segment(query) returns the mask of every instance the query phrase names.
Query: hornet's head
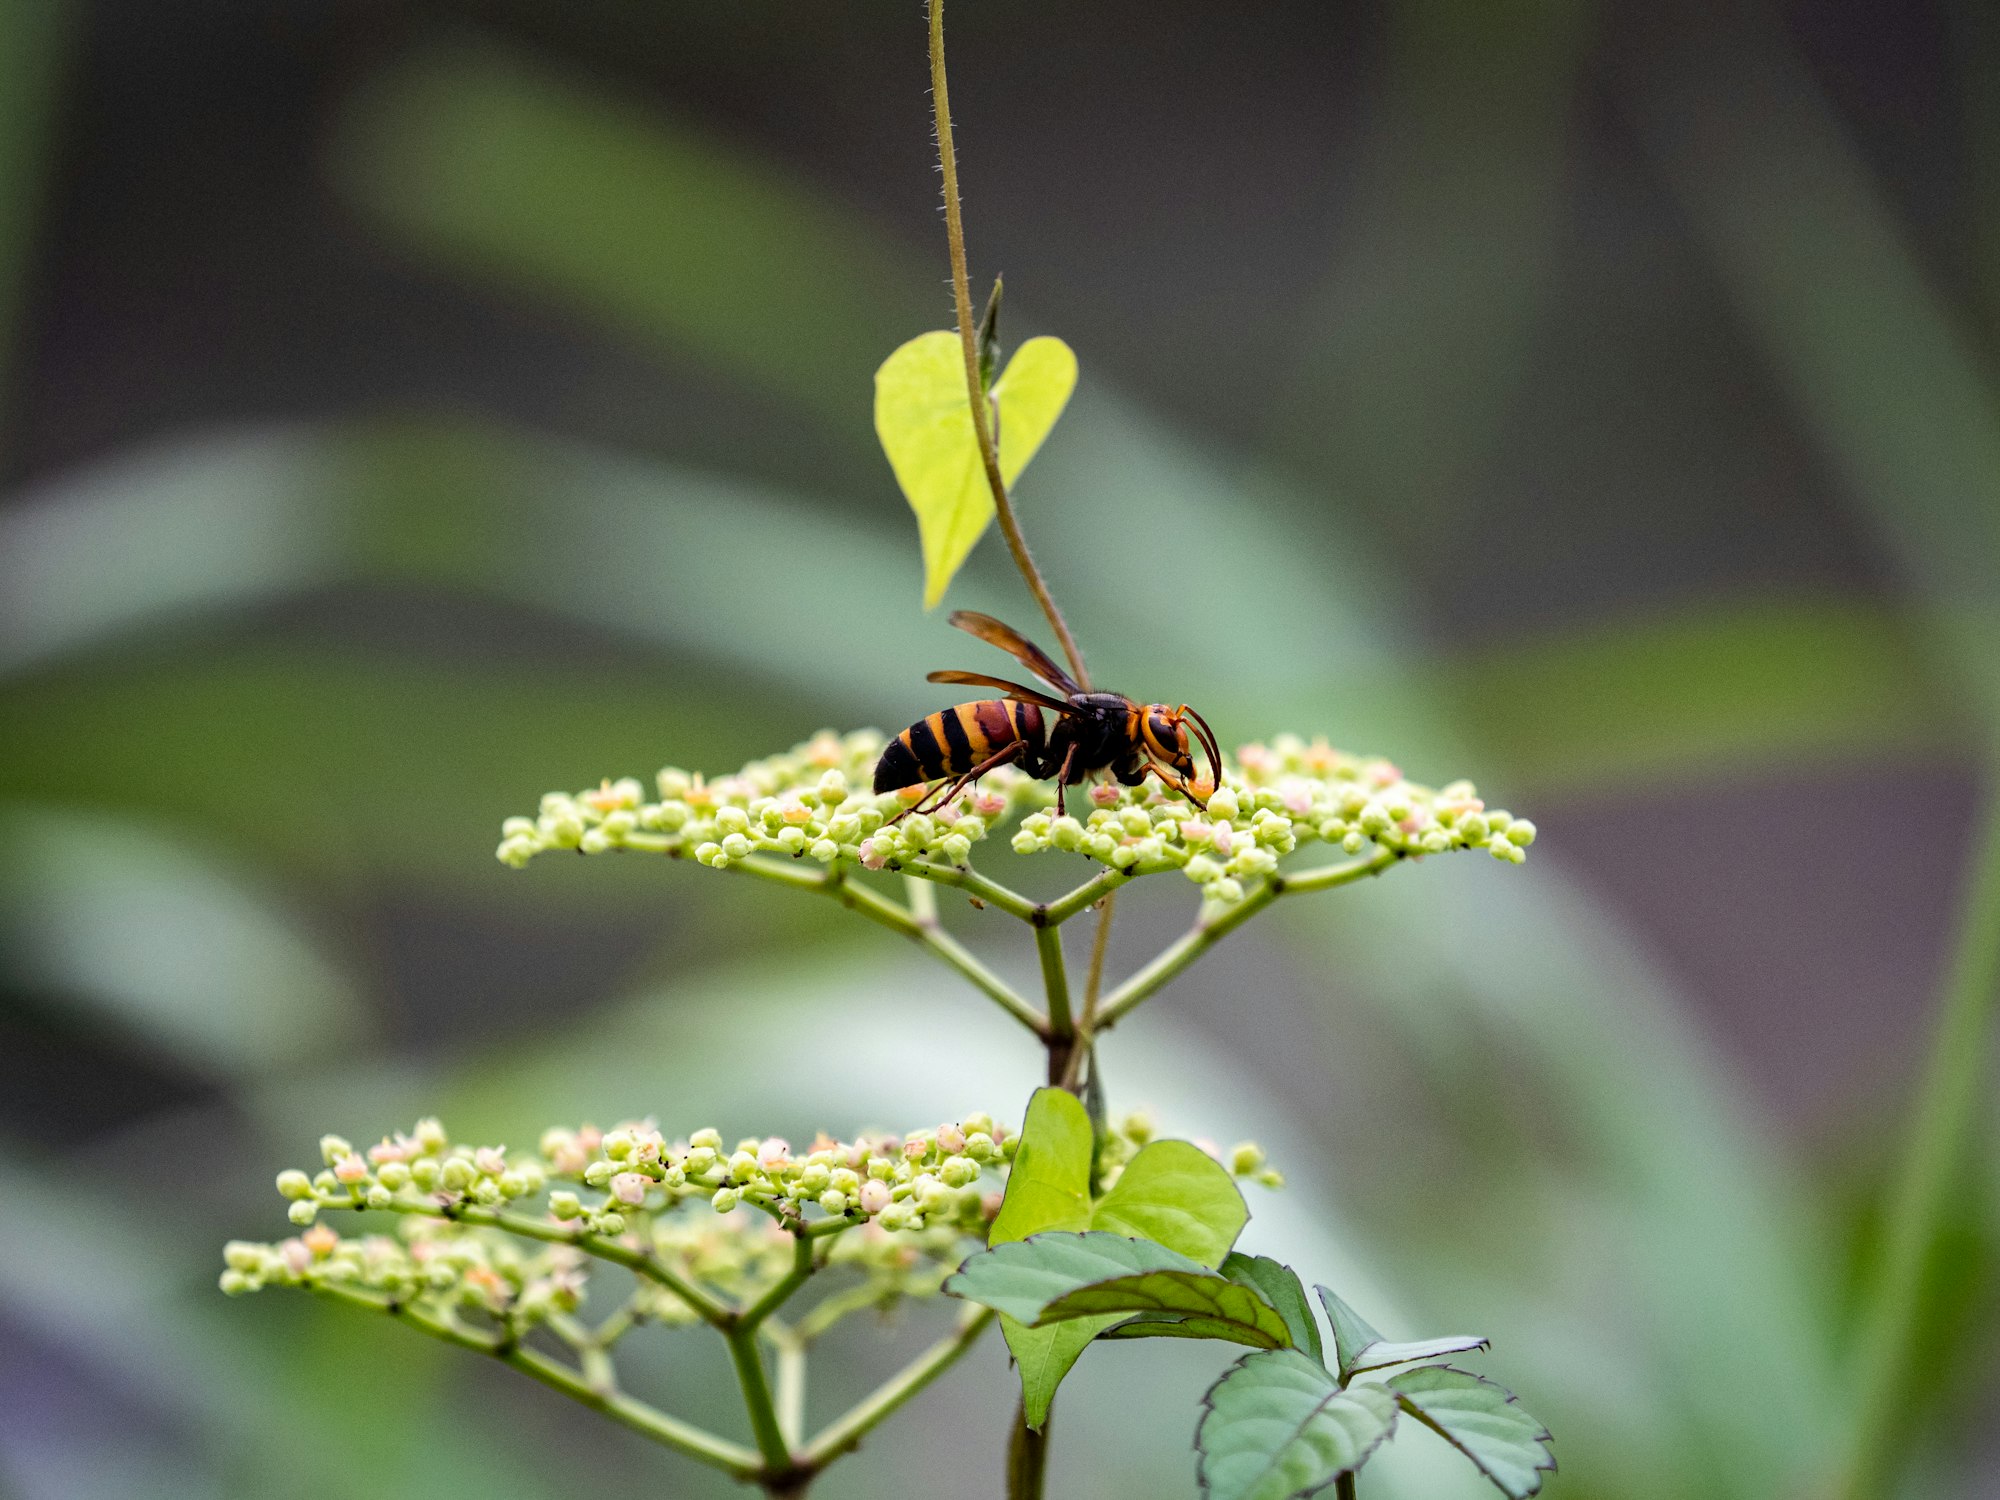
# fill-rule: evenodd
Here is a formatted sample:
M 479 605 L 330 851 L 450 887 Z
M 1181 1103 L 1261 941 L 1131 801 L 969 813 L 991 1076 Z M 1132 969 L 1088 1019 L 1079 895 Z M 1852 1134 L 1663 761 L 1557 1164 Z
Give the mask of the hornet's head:
M 1164 704 L 1146 705 L 1139 720 L 1143 746 L 1160 770 L 1162 779 L 1204 808 L 1220 777 L 1220 758 L 1213 733 L 1200 714 L 1185 704 L 1175 707 Z M 1197 741 L 1209 761 L 1208 775 L 1198 778 L 1193 749 Z

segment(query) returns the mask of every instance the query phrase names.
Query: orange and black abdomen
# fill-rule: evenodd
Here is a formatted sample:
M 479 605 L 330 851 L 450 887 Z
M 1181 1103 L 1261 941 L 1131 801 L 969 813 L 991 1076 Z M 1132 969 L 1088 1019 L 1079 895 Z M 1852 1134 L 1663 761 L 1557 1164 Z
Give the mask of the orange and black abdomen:
M 962 776 L 1019 740 L 1027 752 L 1040 751 L 1045 728 L 1042 710 L 1036 705 L 998 698 L 960 704 L 930 715 L 907 728 L 888 744 L 875 769 L 874 792 L 881 793 L 944 778 Z

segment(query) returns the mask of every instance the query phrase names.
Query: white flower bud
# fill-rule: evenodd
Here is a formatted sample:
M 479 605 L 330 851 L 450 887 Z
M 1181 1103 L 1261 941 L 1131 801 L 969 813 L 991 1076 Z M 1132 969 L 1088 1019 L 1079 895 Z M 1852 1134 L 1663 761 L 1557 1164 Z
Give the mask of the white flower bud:
M 882 1213 L 891 1203 L 891 1190 L 886 1182 L 872 1178 L 861 1186 L 858 1197 L 859 1206 L 862 1213 L 872 1216 Z
M 614 1175 L 609 1182 L 610 1191 L 617 1200 L 629 1206 L 638 1206 L 644 1203 L 650 1182 L 645 1176 L 631 1171 Z
M 305 1172 L 295 1169 L 289 1169 L 278 1174 L 276 1184 L 278 1190 L 286 1199 L 297 1200 L 309 1198 L 313 1193 L 312 1183 Z

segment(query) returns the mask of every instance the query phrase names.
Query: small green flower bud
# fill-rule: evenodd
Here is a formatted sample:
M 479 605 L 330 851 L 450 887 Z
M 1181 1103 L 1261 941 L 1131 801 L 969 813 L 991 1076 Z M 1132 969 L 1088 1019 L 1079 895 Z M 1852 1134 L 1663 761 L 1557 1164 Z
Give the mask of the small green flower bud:
M 412 1139 L 421 1151 L 427 1154 L 435 1154 L 444 1150 L 448 1143 L 449 1138 L 441 1122 L 436 1117 L 427 1117 L 418 1121 L 412 1133 Z
M 556 1191 L 549 1196 L 549 1210 L 554 1217 L 563 1220 L 570 1220 L 583 1217 L 583 1205 L 575 1193 L 568 1191 Z
M 321 1138 L 320 1149 L 323 1160 L 328 1167 L 332 1167 L 342 1159 L 352 1154 L 352 1146 L 347 1140 L 337 1135 L 329 1134 Z
M 1358 821 L 1361 831 L 1371 837 L 1377 837 L 1389 831 L 1394 821 L 1389 812 L 1379 804 L 1372 802 L 1362 809 Z
M 1016 830 L 1010 842 L 1012 850 L 1017 854 L 1026 855 L 1038 853 L 1043 846 L 1042 837 L 1024 828 Z
M 394 1194 L 387 1188 L 378 1183 L 370 1188 L 365 1197 L 366 1204 L 371 1209 L 380 1211 L 388 1209 L 394 1201 Z
M 1344 852 L 1350 855 L 1357 855 L 1361 853 L 1367 841 L 1365 835 L 1357 830 L 1350 830 L 1341 838 L 1341 845 Z
M 732 861 L 744 859 L 752 852 L 752 847 L 747 837 L 740 833 L 729 833 L 721 842 L 722 853 Z
M 1234 878 L 1226 877 L 1215 881 L 1208 886 L 1208 892 L 1215 899 L 1226 904 L 1234 904 L 1240 902 L 1245 895 L 1240 883 Z
M 613 1210 L 599 1213 L 592 1222 L 591 1230 L 599 1235 L 615 1237 L 624 1233 L 627 1226 L 624 1215 Z
M 1267 1168 L 1257 1174 L 1255 1179 L 1260 1185 L 1273 1190 L 1282 1188 L 1285 1184 L 1285 1179 L 1282 1173 L 1274 1168 Z
M 861 1179 L 858 1173 L 848 1168 L 843 1167 L 834 1170 L 830 1179 L 832 1189 L 853 1197 L 859 1190 Z
M 705 1149 L 711 1152 L 719 1152 L 723 1144 L 719 1131 L 711 1127 L 695 1131 L 689 1138 L 690 1147 L 697 1151 Z
M 734 1189 L 726 1187 L 717 1190 L 710 1202 L 717 1213 L 727 1213 L 733 1211 L 738 1205 L 741 1195 Z
M 400 1191 L 409 1185 L 412 1174 L 411 1169 L 407 1163 L 399 1161 L 390 1161 L 382 1164 L 376 1172 L 378 1181 L 385 1187 L 393 1191 Z
M 1531 846 L 1537 835 L 1536 825 L 1528 819 L 1515 819 L 1506 828 L 1506 838 L 1515 845 L 1521 847 Z
M 717 810 L 714 821 L 717 830 L 724 834 L 743 834 L 749 829 L 749 817 L 743 809 L 733 806 L 725 806 Z
M 529 1191 L 528 1181 L 522 1173 L 511 1171 L 502 1174 L 497 1184 L 503 1197 L 513 1199 L 526 1195 Z
M 245 1272 L 254 1272 L 262 1269 L 265 1262 L 265 1251 L 262 1245 L 250 1241 L 233 1240 L 224 1245 L 224 1261 L 228 1267 Z
M 308 1198 L 313 1194 L 312 1183 L 305 1172 L 295 1169 L 289 1169 L 278 1174 L 276 1184 L 278 1190 L 286 1199 L 297 1200 Z
M 1223 879 L 1223 867 L 1207 855 L 1198 855 L 1189 859 L 1184 869 L 1187 878 L 1197 884 L 1208 885 Z
M 318 1205 L 312 1199 L 293 1201 L 289 1207 L 287 1216 L 292 1224 L 302 1227 L 313 1224 L 318 1214 Z
M 966 1137 L 965 1154 L 980 1163 L 992 1159 L 996 1153 L 995 1145 L 990 1135 L 983 1131 L 974 1131 Z
M 490 1178 L 480 1177 L 474 1182 L 469 1190 L 469 1195 L 474 1202 L 484 1206 L 491 1206 L 501 1201 L 501 1192 L 497 1182 Z
M 1225 786 L 1217 789 L 1210 798 L 1206 809 L 1208 817 L 1213 820 L 1233 822 L 1240 816 L 1241 811 L 1237 796 L 1231 788 Z
M 953 865 L 962 865 L 969 859 L 971 851 L 971 840 L 960 833 L 955 832 L 942 839 L 938 847 L 943 856 Z
M 815 1196 L 827 1188 L 831 1181 L 831 1173 L 824 1165 L 812 1164 L 807 1166 L 798 1174 L 797 1187 L 800 1196 Z
M 876 1215 L 876 1221 L 884 1230 L 899 1231 L 911 1227 L 913 1216 L 913 1210 L 907 1202 L 893 1202 Z
M 823 1211 L 832 1217 L 842 1217 L 847 1211 L 849 1199 L 846 1194 L 838 1190 L 829 1188 L 819 1195 L 818 1202 Z
M 239 1270 L 229 1269 L 221 1273 L 218 1284 L 221 1291 L 226 1295 L 237 1296 L 248 1294 L 259 1289 L 259 1283 L 251 1276 Z
M 807 835 L 802 828 L 788 826 L 780 829 L 776 835 L 776 842 L 785 852 L 796 855 L 804 851 L 807 846 Z
M 1265 1163 L 1265 1154 L 1260 1146 L 1253 1142 L 1242 1142 L 1233 1147 L 1230 1156 L 1230 1169 L 1233 1174 L 1239 1176 L 1251 1175 L 1261 1169 Z
M 729 1177 L 732 1182 L 740 1184 L 748 1181 L 759 1174 L 759 1166 L 756 1156 L 748 1151 L 740 1150 L 731 1155 L 728 1165 Z
M 1062 816 L 1055 819 L 1050 827 L 1049 840 L 1058 849 L 1074 852 L 1081 848 L 1084 836 L 1083 826 L 1073 817 Z
M 636 1143 L 631 1133 L 621 1130 L 614 1130 L 604 1136 L 601 1146 L 604 1156 L 609 1160 L 615 1162 L 623 1162 L 632 1155 Z
M 947 1159 L 939 1169 L 939 1176 L 944 1183 L 953 1188 L 966 1187 L 980 1176 L 979 1163 L 964 1156 Z
M 724 857 L 721 845 L 712 841 L 699 843 L 694 852 L 697 862 L 705 866 L 713 866 Z
M 839 845 L 831 839 L 820 839 L 812 844 L 809 851 L 811 858 L 823 864 L 830 864 L 838 858 L 840 852 Z
M 461 1192 L 469 1188 L 477 1175 L 476 1170 L 470 1162 L 458 1157 L 453 1157 L 443 1163 L 441 1178 L 443 1186 L 450 1191 Z
M 891 1178 L 895 1171 L 895 1164 L 884 1157 L 871 1157 L 868 1161 L 866 1167 L 867 1176 L 872 1180 L 885 1181 Z
M 424 1157 L 409 1165 L 411 1181 L 420 1191 L 428 1193 L 437 1189 L 441 1174 L 441 1164 L 434 1158 Z

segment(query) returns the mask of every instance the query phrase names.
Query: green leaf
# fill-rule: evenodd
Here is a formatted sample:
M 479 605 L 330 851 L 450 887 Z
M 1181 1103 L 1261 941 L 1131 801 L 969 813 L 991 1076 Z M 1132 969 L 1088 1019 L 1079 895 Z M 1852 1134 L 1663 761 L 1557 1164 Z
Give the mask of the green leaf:
M 1490 1342 L 1482 1336 L 1447 1336 L 1428 1340 L 1405 1342 L 1378 1341 L 1363 1348 L 1350 1364 L 1343 1366 L 1343 1378 L 1357 1373 L 1488 1348 Z
M 1396 1402 L 1382 1387 L 1365 1384 L 1344 1391 L 1325 1368 L 1294 1349 L 1247 1354 L 1208 1392 L 1196 1439 L 1202 1495 L 1208 1500 L 1286 1500 L 1310 1494 L 1359 1467 L 1395 1427 Z
M 1077 1317 L 1105 1313 L 1139 1313 L 1141 1317 L 1121 1325 L 1123 1337 L 1170 1336 L 1218 1339 L 1264 1349 L 1291 1347 L 1292 1335 L 1284 1317 L 1253 1288 L 1203 1269 L 1166 1269 L 1141 1273 L 1081 1286 L 1050 1301 L 1034 1321 L 1042 1326 Z
M 1556 1463 L 1547 1446 L 1551 1436 L 1542 1423 L 1517 1406 L 1514 1395 L 1495 1383 L 1447 1366 L 1430 1366 L 1398 1374 L 1385 1383 L 1402 1407 L 1458 1448 L 1484 1475 L 1513 1500 L 1525 1500 L 1542 1489 L 1542 1473 L 1555 1471 Z
M 1358 1314 L 1326 1286 L 1316 1283 L 1315 1289 L 1326 1310 L 1335 1341 L 1336 1360 L 1343 1381 L 1351 1369 L 1351 1363 L 1368 1346 L 1382 1342 L 1382 1336 Z
M 989 1232 L 989 1246 L 995 1247 L 1050 1230 L 1081 1231 L 1090 1228 L 1089 1178 L 1093 1136 L 1086 1110 L 1076 1098 L 1060 1088 L 1042 1088 L 1031 1098 L 1001 1208 Z M 1003 1313 L 1002 1331 L 1019 1369 L 1028 1424 L 1037 1430 L 1044 1422 L 1055 1391 L 1090 1339 L 1116 1319 L 1077 1320 L 1051 1329 L 1034 1329 Z
M 1148 1144 L 1126 1165 L 1112 1189 L 1097 1203 L 1089 1224 L 1094 1229 L 1154 1240 L 1177 1250 L 1208 1267 L 1220 1267 L 1249 1217 L 1242 1194 L 1227 1171 L 1199 1148 L 1185 1141 L 1165 1140 Z
M 1076 1292 L 1102 1286 L 1118 1287 L 1147 1273 L 1177 1273 L 1213 1280 L 1222 1280 L 1179 1253 L 1153 1242 L 1104 1233 L 1075 1233 L 1052 1231 L 976 1253 L 943 1286 L 947 1294 L 989 1306 L 1027 1325 L 1042 1321 L 1056 1304 Z M 1081 1308 L 1062 1314 L 1066 1318 L 1085 1313 L 1158 1310 L 1161 1304 L 1143 1299 L 1108 1307 Z M 1210 1311 L 1205 1305 L 1187 1310 Z
M 997 1246 L 1051 1230 L 1081 1231 L 1092 1227 L 1089 1187 L 1093 1137 L 1087 1113 L 1076 1097 L 1059 1088 L 1043 1087 L 1031 1097 L 1011 1167 L 1002 1206 L 989 1231 L 988 1246 Z
M 1222 1274 L 1239 1283 L 1255 1289 L 1261 1297 L 1282 1315 L 1288 1328 L 1290 1345 L 1310 1355 L 1316 1361 L 1324 1365 L 1324 1354 L 1319 1329 L 1300 1279 L 1290 1268 L 1271 1258 L 1233 1252 L 1220 1264 Z
M 1089 1196 L 1091 1129 L 1083 1104 L 1063 1090 L 1044 1087 L 1031 1100 L 1001 1209 L 988 1236 L 991 1247 L 1052 1230 L 1097 1230 L 1161 1244 L 1210 1269 L 1221 1263 L 1248 1217 L 1240 1192 L 1225 1170 L 1195 1146 L 1179 1141 L 1153 1141 L 1127 1164 L 1114 1188 L 1092 1208 Z M 1113 1312 L 1036 1328 L 1003 1313 L 1002 1329 L 1019 1368 L 1029 1426 L 1040 1429 L 1059 1384 L 1089 1341 L 1122 1319 Z
M 1343 1383 L 1356 1373 L 1488 1347 L 1489 1341 L 1483 1336 L 1462 1335 L 1407 1342 L 1389 1342 L 1327 1287 L 1321 1285 L 1315 1287 L 1326 1309 L 1335 1334 L 1339 1374 Z
M 956 332 L 936 331 L 918 336 L 896 349 L 876 372 L 876 432 L 905 496 L 918 518 L 926 574 L 925 608 L 934 607 L 996 512 L 982 463 L 970 408 L 962 344 Z M 1044 336 L 1025 342 L 990 389 L 997 415 L 1000 474 L 1010 489 L 1058 419 L 1077 381 L 1077 360 L 1062 340 Z

